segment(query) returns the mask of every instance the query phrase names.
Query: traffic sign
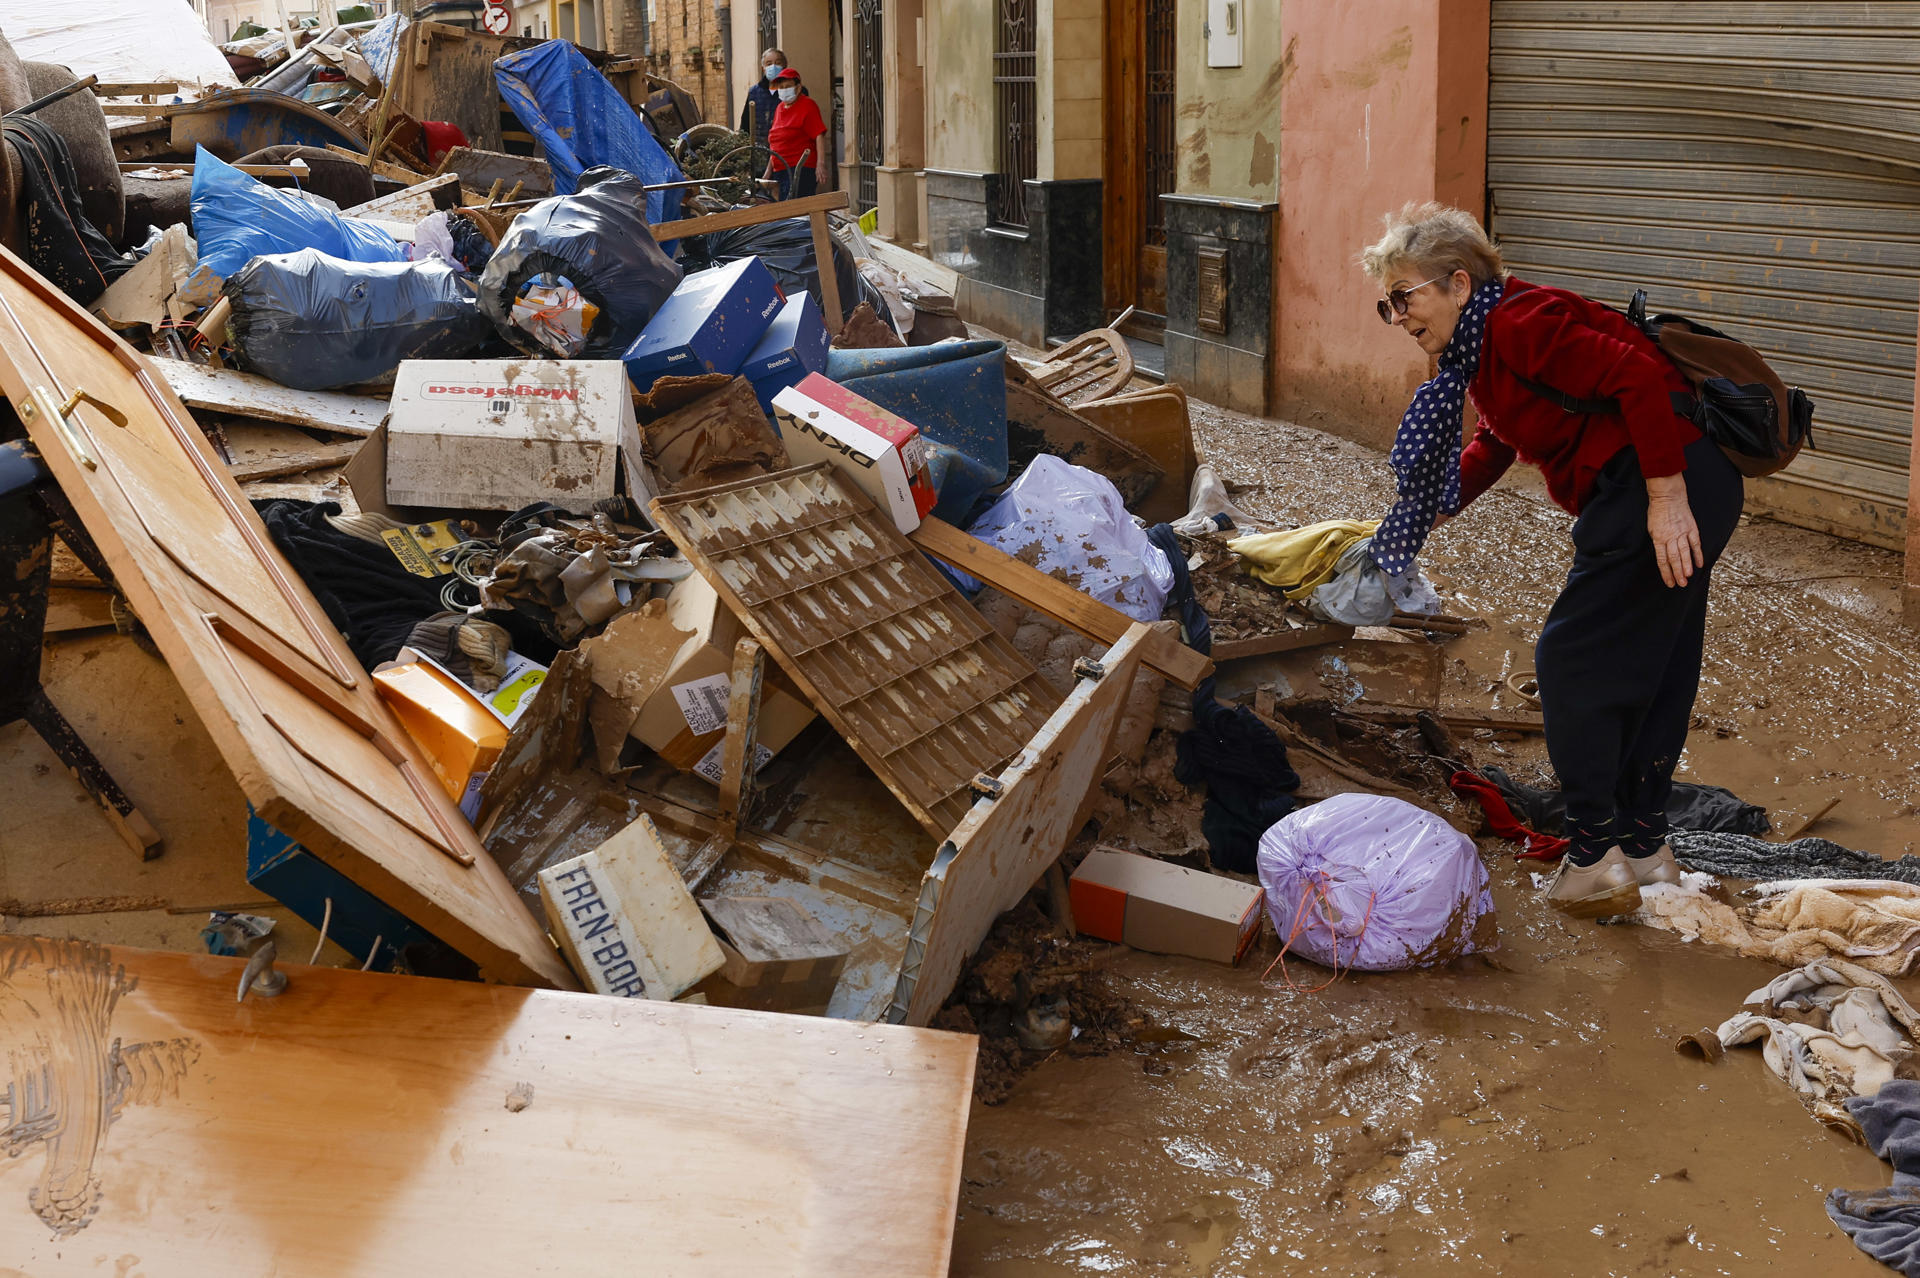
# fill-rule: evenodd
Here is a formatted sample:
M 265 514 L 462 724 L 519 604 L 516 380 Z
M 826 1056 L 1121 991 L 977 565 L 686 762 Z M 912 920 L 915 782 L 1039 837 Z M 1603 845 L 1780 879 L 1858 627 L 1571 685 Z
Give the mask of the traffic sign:
M 486 8 L 482 24 L 488 32 L 497 35 L 506 35 L 512 26 L 512 13 L 504 4 L 489 3 Z

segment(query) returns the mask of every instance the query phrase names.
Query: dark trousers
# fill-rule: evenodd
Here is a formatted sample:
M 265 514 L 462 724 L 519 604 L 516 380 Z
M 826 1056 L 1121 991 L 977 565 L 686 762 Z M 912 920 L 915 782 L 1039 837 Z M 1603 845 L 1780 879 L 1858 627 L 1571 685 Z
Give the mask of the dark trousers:
M 1743 478 L 1714 443 L 1703 438 L 1686 449 L 1685 482 L 1706 563 L 1683 588 L 1664 585 L 1647 527 L 1648 493 L 1634 450 L 1627 448 L 1610 460 L 1572 530 L 1575 560 L 1536 644 L 1536 667 L 1549 755 L 1566 796 L 1568 833 L 1581 851 L 1596 852 L 1617 841 L 1649 852 L 1666 834 L 1665 808 L 1675 767 L 1685 743 L 1699 680 L 1711 570 L 1737 524 L 1744 500 Z
M 777 169 L 773 175 L 778 184 L 779 199 L 798 198 L 817 194 L 817 170 L 811 166 L 799 169 Z

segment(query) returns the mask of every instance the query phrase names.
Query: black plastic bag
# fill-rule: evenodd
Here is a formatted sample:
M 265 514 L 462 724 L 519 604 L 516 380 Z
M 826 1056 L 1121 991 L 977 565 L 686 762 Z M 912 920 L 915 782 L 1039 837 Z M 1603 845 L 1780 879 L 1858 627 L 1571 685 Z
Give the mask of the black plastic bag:
M 221 292 L 233 303 L 231 330 L 240 366 L 295 389 L 322 390 L 379 380 L 409 359 L 455 358 L 469 353 L 491 337 L 490 326 L 480 312 L 468 281 L 457 269 L 441 261 L 361 263 L 332 258 L 311 248 L 295 253 L 257 256 L 227 279 Z
M 544 274 L 566 278 L 598 312 L 578 359 L 619 359 L 681 280 L 682 270 L 654 241 L 645 217 L 646 195 L 638 178 L 621 170 L 599 167 L 582 174 L 578 191 L 545 199 L 517 217 L 496 246 L 479 280 L 481 310 L 507 340 L 528 353 L 548 354 L 535 338 L 512 324 L 512 306 L 523 289 Z
M 683 241 L 682 258 L 689 273 L 708 267 L 725 265 L 743 258 L 757 256 L 767 266 L 784 294 L 792 297 L 799 288 L 808 292 L 825 315 L 825 301 L 820 287 L 809 218 L 799 217 L 721 231 Z M 869 302 L 883 322 L 897 333 L 886 298 L 860 275 L 847 248 L 829 236 L 840 298 L 848 313 L 862 301 Z

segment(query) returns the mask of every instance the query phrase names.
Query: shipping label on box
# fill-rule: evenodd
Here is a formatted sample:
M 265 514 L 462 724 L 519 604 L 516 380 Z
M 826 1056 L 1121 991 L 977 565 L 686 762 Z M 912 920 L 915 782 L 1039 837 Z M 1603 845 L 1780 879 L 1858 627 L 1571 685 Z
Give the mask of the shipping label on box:
M 901 533 L 911 533 L 938 502 L 928 468 L 925 443 L 915 426 L 847 390 L 816 372 L 775 396 L 772 404 L 785 446 L 796 466 L 827 460 L 889 514 Z
M 509 511 L 540 500 L 583 514 L 597 502 L 614 496 L 623 470 L 636 502 L 653 495 L 641 459 L 641 447 L 625 373 L 618 361 L 516 359 L 501 361 L 405 361 L 398 370 L 385 429 L 385 497 L 389 505 Z
M 757 345 L 783 303 L 770 270 L 755 256 L 685 276 L 621 358 L 634 389 L 644 394 L 664 375 L 734 374 Z

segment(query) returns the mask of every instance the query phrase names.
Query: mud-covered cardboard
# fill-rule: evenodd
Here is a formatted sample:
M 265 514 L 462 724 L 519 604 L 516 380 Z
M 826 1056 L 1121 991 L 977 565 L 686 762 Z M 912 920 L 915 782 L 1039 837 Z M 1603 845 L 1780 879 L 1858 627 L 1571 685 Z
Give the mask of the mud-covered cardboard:
M 1095 848 L 1073 874 L 1069 889 L 1077 927 L 1084 933 L 1151 952 L 1187 956 L 1230 964 L 1238 963 L 1259 931 L 1261 887 L 1123 851 Z
M 670 763 L 718 783 L 720 755 L 725 735 L 733 651 L 742 631 L 734 615 L 704 578 L 696 574 L 678 583 L 666 601 L 665 619 L 675 630 L 694 632 L 681 646 L 658 690 L 645 701 L 630 733 Z M 771 663 L 763 683 L 756 732 L 755 772 L 794 739 L 816 715 L 811 705 L 787 689 Z
M 397 372 L 384 434 L 385 500 L 390 507 L 511 511 L 542 500 L 576 513 L 587 513 L 595 502 L 613 497 L 623 472 L 629 494 L 642 504 L 654 494 L 647 474 L 625 372 L 618 360 L 508 360 L 404 361 Z
M 889 515 L 901 533 L 912 533 L 937 503 L 925 443 L 915 425 L 815 372 L 773 397 L 774 416 L 790 458 L 797 467 L 823 461 L 832 464 Z

